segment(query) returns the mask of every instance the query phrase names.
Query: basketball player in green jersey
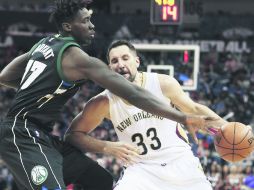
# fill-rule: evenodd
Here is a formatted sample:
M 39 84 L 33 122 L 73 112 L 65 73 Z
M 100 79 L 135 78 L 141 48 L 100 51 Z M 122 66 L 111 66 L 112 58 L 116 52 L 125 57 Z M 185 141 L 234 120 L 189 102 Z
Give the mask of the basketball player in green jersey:
M 6 118 L 0 127 L 0 153 L 2 158 L 6 163 L 13 175 L 18 185 L 21 189 L 66 189 L 65 183 L 72 182 L 80 183 L 86 189 L 91 189 L 95 190 L 100 189 L 104 190 L 111 189 L 112 180 L 106 172 L 94 162 L 72 147 L 65 144 L 57 138 L 50 136 L 54 122 L 58 119 L 61 110 L 66 101 L 72 97 L 83 83 L 90 79 L 136 106 L 148 112 L 168 118 L 187 125 L 190 132 L 194 135 L 196 128 L 205 128 L 211 125 L 212 119 L 198 116 L 189 116 L 175 110 L 163 102 L 159 100 L 147 91 L 133 84 L 120 75 L 108 69 L 105 63 L 96 58 L 90 56 L 81 49 L 81 45 L 88 45 L 94 37 L 95 33 L 95 27 L 90 21 L 91 13 L 86 7 L 89 1 L 82 0 L 57 0 L 55 9 L 52 14 L 52 18 L 59 30 L 59 34 L 46 37 L 33 46 L 30 51 L 16 58 L 1 71 L 0 78 L 0 83 L 17 89 L 15 99 L 8 113 Z

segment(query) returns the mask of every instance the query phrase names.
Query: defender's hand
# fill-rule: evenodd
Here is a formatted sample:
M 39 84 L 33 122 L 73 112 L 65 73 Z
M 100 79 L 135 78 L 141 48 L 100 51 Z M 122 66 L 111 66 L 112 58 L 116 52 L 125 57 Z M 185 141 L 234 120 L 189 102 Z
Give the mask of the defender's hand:
M 220 119 L 221 118 L 216 118 L 204 116 L 199 116 L 195 115 L 197 116 L 187 116 L 186 121 L 186 128 L 192 137 L 195 142 L 198 143 L 198 140 L 196 136 L 196 132 L 199 130 L 201 130 L 205 132 L 210 134 L 215 135 L 223 124 L 225 124 L 225 121 Z
M 127 143 L 121 142 L 107 142 L 107 144 L 105 148 L 104 149 L 104 153 L 111 155 L 118 159 L 119 159 L 126 165 L 128 165 L 136 163 L 137 158 L 140 158 L 139 151 L 136 147 Z

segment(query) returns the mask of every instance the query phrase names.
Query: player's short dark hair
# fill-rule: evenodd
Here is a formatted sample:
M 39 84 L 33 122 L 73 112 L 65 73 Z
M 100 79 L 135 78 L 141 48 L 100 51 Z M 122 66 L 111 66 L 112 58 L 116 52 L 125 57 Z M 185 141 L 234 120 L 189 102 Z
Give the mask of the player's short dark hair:
M 116 40 L 118 41 L 113 41 L 108 48 L 107 52 L 107 56 L 106 54 L 108 62 L 110 61 L 109 58 L 109 53 L 111 50 L 112 49 L 117 47 L 120 46 L 124 45 L 128 47 L 131 51 L 135 53 L 136 56 L 137 54 L 136 48 L 128 41 L 126 40 Z
M 65 22 L 70 21 L 75 17 L 79 10 L 80 10 L 87 7 L 92 1 L 93 0 L 55 0 L 55 6 L 51 9 L 53 9 L 51 14 L 50 17 L 50 22 L 56 23 L 55 24 L 58 30 L 62 30 L 62 23 Z

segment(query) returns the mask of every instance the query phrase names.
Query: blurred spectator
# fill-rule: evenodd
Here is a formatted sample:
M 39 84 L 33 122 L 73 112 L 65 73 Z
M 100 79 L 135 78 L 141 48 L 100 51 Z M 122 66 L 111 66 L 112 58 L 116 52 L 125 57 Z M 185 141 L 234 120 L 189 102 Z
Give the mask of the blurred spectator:
M 227 59 L 225 63 L 224 71 L 225 69 L 225 71 L 234 72 L 239 69 L 243 67 L 242 63 L 239 62 L 232 54 L 228 54 Z
M 226 182 L 225 180 L 226 186 L 225 184 L 224 190 L 241 190 L 241 188 L 243 180 L 243 176 L 239 171 L 237 166 L 235 165 L 231 165 L 230 169 L 230 173 L 229 174 L 226 178 Z

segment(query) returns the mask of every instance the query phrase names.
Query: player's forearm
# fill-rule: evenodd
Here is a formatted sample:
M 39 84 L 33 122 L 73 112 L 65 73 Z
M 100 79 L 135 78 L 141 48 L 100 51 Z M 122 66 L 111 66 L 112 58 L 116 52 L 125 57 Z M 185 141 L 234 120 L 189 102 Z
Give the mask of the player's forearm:
M 18 83 L 19 85 L 20 80 L 14 81 L 5 81 L 0 79 L 0 85 L 1 85 L 11 88 L 17 89 L 18 87 Z
M 92 137 L 83 132 L 73 131 L 65 134 L 65 141 L 69 143 L 80 150 L 84 152 L 104 153 L 106 153 L 105 150 L 106 150 L 107 142 L 108 141 L 99 140 Z
M 196 104 L 196 107 L 195 112 L 191 113 L 197 115 L 204 115 L 209 116 L 215 118 L 219 118 L 217 119 L 221 120 L 222 125 L 223 124 L 227 122 L 226 121 L 213 111 L 206 106 L 205 106 L 201 104 Z
M 158 99 L 149 92 L 143 89 L 138 87 L 135 92 L 136 93 L 131 93 L 129 94 L 134 94 L 129 97 L 128 96 L 128 101 L 132 104 L 140 108 L 153 114 L 161 116 L 178 122 L 184 124 L 186 124 L 186 120 L 187 118 L 185 114 L 176 110 L 176 109 L 171 108 L 171 107 Z
M 0 73 L 0 84 L 2 84 L 2 85 L 14 88 L 17 88 L 21 81 L 23 74 L 25 70 L 26 65 L 29 58 L 28 52 L 16 58 L 7 65 Z
M 18 86 L 21 80 L 20 71 L 17 71 L 8 67 L 7 65 L 1 72 L 0 75 L 0 84 L 5 86 L 17 89 Z

